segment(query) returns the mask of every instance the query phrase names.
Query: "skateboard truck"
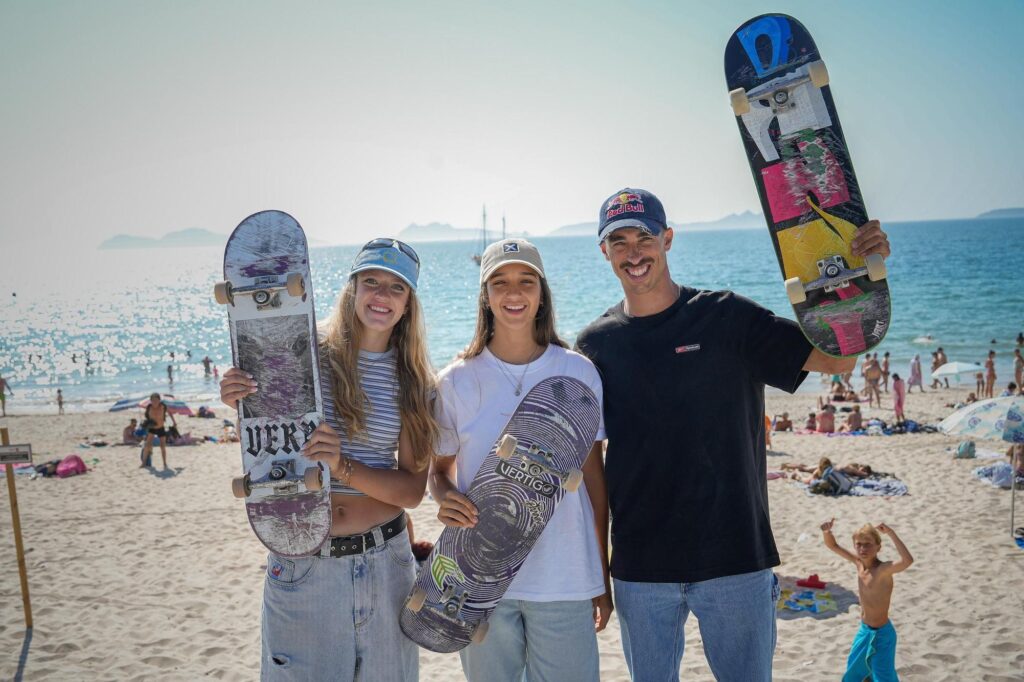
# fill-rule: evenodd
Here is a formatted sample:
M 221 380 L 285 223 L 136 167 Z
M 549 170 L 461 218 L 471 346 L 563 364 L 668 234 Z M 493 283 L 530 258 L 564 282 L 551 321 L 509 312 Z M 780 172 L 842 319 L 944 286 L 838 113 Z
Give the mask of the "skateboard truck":
M 257 278 L 254 284 L 235 288 L 229 280 L 216 283 L 214 289 L 214 295 L 217 302 L 222 305 L 235 305 L 234 298 L 236 294 L 251 294 L 254 301 L 259 308 L 270 304 L 281 290 L 287 290 L 288 294 L 294 297 L 303 297 L 305 293 L 305 282 L 301 273 L 289 273 L 283 283 L 278 276 L 272 276 Z
M 472 624 L 462 620 L 459 616 L 468 596 L 468 592 L 462 591 L 456 593 L 454 585 L 448 585 L 443 589 L 439 603 L 429 605 L 434 609 L 442 613 L 446 618 L 466 626 L 471 626 Z M 415 612 L 420 612 L 427 603 L 427 591 L 423 588 L 417 585 L 406 602 L 406 607 Z M 481 643 L 486 636 L 489 626 L 488 621 L 480 621 L 474 629 L 471 638 L 472 643 Z
M 850 286 L 850 280 L 866 275 L 870 281 L 878 281 L 886 278 L 886 269 L 884 261 L 880 255 L 874 254 L 865 258 L 865 267 L 849 269 L 844 258 L 839 255 L 832 255 L 816 262 L 820 277 L 806 284 L 798 277 L 793 277 L 786 280 L 785 284 L 787 295 L 792 305 L 796 305 L 806 301 L 806 294 L 811 291 L 822 289 L 827 293 Z
M 232 490 L 236 498 L 245 498 L 250 496 L 254 489 L 271 489 L 274 494 L 284 495 L 297 494 L 304 490 L 317 491 L 323 489 L 323 480 L 322 471 L 319 465 L 307 468 L 300 477 L 295 470 L 295 460 L 288 459 L 273 462 L 268 473 L 256 481 L 252 481 L 248 473 L 232 480 Z
M 808 73 L 794 78 L 782 78 L 765 84 L 749 92 L 744 88 L 737 88 L 729 92 L 731 105 L 736 116 L 742 116 L 750 111 L 750 101 L 767 99 L 774 115 L 797 106 L 791 99 L 790 93 L 798 87 L 808 83 L 819 89 L 829 84 L 829 77 L 824 61 L 818 60 L 808 64 Z
M 505 434 L 500 441 L 496 454 L 501 460 L 508 460 L 516 451 L 522 455 L 519 464 L 520 469 L 532 476 L 540 476 L 544 471 L 558 477 L 562 486 L 568 492 L 576 491 L 583 479 L 582 471 L 576 469 L 566 472 L 562 471 L 555 467 L 552 453 L 544 451 L 535 445 L 531 445 L 528 449 L 518 448 L 518 439 L 510 434 Z

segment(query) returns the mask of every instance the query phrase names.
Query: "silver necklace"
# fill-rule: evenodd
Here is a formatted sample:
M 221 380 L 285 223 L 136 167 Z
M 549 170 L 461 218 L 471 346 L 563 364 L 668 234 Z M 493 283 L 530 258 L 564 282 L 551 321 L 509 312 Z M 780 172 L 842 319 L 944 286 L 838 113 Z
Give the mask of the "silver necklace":
M 505 367 L 505 362 L 495 356 L 498 361 L 499 368 L 505 377 L 513 387 L 515 397 L 521 395 L 525 375 L 533 361 L 540 357 L 542 352 L 535 356 L 531 356 L 530 360 L 526 364 L 518 380 L 515 379 L 514 374 Z

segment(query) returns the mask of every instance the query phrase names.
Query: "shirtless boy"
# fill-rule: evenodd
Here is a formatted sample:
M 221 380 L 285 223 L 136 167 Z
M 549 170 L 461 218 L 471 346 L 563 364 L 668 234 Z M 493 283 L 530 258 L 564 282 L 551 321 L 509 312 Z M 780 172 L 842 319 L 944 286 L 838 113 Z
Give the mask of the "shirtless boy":
M 862 622 L 851 647 L 843 682 L 861 682 L 866 679 L 878 682 L 898 681 L 895 666 L 896 633 L 888 614 L 894 584 L 893 575 L 907 569 L 913 562 L 913 557 L 894 531 L 883 523 L 875 527 L 867 523 L 853 534 L 854 552 L 839 546 L 832 532 L 834 518 L 821 525 L 825 545 L 835 553 L 855 564 L 857 568 L 859 596 L 862 613 Z M 881 534 L 888 535 L 900 556 L 894 561 L 880 561 L 877 556 L 881 546 Z

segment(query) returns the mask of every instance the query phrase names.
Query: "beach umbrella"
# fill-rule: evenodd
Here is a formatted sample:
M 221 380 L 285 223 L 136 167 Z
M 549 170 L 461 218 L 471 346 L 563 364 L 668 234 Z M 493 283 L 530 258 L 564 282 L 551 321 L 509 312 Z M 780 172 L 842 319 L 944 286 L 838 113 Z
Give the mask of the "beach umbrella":
M 193 412 L 184 401 L 169 399 L 165 399 L 161 402 L 167 407 L 169 413 L 175 414 L 179 414 L 191 417 L 195 415 Z M 148 407 L 151 399 L 147 398 L 137 403 L 139 407 L 144 408 Z
M 126 398 L 117 401 L 109 410 L 111 412 L 121 411 L 138 407 L 140 398 Z
M 983 372 L 984 368 L 976 363 L 954 362 L 949 362 L 939 367 L 930 374 L 934 377 L 953 376 L 962 374 Z
M 1012 443 L 1024 443 L 1024 396 L 1010 396 L 979 401 L 968 405 L 954 412 L 941 422 L 937 428 L 948 435 L 965 436 L 983 440 L 1002 440 Z
M 938 427 L 940 431 L 948 435 L 973 437 L 978 439 L 1001 440 L 1012 443 L 1024 443 L 1024 396 L 1010 396 L 979 401 L 957 410 L 941 422 Z M 1016 472 L 1011 470 L 1011 494 L 1010 533 L 1014 533 Z

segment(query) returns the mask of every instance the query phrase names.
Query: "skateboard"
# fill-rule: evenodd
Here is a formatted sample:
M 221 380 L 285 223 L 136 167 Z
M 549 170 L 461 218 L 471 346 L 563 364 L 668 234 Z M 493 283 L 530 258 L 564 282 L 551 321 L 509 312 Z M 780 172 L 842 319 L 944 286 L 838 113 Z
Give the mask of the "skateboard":
M 243 220 L 229 237 L 224 254 L 224 281 L 215 284 L 215 299 L 227 309 L 234 365 L 251 374 L 258 383 L 258 392 L 239 401 L 238 409 L 243 475 L 232 480 L 233 495 L 245 499 L 247 517 L 254 533 L 270 551 L 285 557 L 313 555 L 329 536 L 331 521 L 329 474 L 320 465 L 302 456 L 300 450 L 323 417 L 316 329 L 306 238 L 301 227 L 290 215 L 279 211 L 262 211 Z
M 587 385 L 571 377 L 555 376 L 541 381 L 528 392 L 509 420 L 466 493 L 479 510 L 478 524 L 472 528 L 446 527 L 424 563 L 400 616 L 400 626 L 408 637 L 430 651 L 449 653 L 485 639 L 488 617 L 497 606 L 567 491 L 576 491 L 583 479 L 582 466 L 591 448 L 600 423 L 599 402 Z
M 864 259 L 851 255 L 850 243 L 861 225 L 867 222 L 867 214 L 829 86 L 829 74 L 811 36 L 800 22 L 784 14 L 765 14 L 747 21 L 732 34 L 725 49 L 725 74 L 731 102 L 788 294 L 802 332 L 814 346 L 830 356 L 841 357 L 863 353 L 879 345 L 889 328 L 891 309 L 884 261 L 877 255 Z

